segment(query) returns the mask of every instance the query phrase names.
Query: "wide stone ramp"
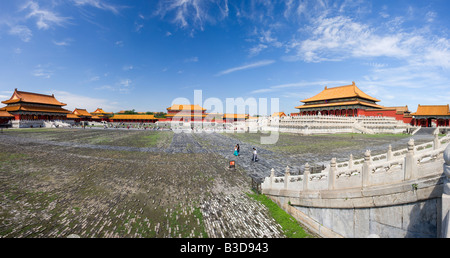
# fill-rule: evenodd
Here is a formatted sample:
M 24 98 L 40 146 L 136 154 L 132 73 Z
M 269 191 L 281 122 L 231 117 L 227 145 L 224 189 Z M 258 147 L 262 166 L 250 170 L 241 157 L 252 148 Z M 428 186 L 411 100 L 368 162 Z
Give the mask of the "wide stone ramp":
M 437 128 L 427 127 L 423 127 L 416 132 L 415 135 L 433 135 L 433 134 L 436 129 Z

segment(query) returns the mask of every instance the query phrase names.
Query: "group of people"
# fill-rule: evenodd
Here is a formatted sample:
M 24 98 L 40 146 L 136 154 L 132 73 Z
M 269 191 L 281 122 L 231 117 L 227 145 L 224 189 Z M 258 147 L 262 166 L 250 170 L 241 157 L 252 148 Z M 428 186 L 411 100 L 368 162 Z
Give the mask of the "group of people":
M 253 153 L 252 151 L 253 156 L 252 157 L 252 161 L 257 162 L 258 160 L 257 156 L 257 152 L 256 148 L 253 147 Z M 235 156 L 239 156 L 240 152 L 240 147 L 238 143 L 234 148 L 234 154 Z

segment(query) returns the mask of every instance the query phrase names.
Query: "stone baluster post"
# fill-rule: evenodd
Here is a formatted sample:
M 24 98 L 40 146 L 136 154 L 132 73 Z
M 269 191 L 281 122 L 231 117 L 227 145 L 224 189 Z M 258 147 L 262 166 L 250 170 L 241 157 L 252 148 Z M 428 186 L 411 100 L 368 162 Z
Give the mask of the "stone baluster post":
M 393 158 L 392 151 L 392 147 L 393 146 L 389 145 L 387 155 L 387 161 L 393 160 L 391 159 Z
M 435 150 L 439 148 L 440 146 L 440 142 L 438 136 L 438 130 L 435 130 L 433 134 L 434 136 L 433 145 L 433 149 Z
M 309 178 L 310 172 L 310 166 L 307 162 L 305 165 L 305 168 L 303 176 L 303 191 L 307 191 L 308 189 Z
M 284 188 L 286 189 L 288 188 L 288 184 L 290 175 L 290 169 L 287 165 L 284 179 Z
M 442 216 L 441 235 L 442 238 L 450 238 L 450 146 L 449 144 L 444 152 L 444 161 L 443 169 L 445 177 L 444 180 L 444 185 L 442 197 L 441 199 L 442 203 L 441 208 L 442 206 L 442 213 L 441 211 Z
M 272 187 L 274 179 L 275 170 L 273 168 L 271 169 L 270 182 L 270 189 L 272 189 Z
M 328 188 L 329 190 L 333 190 L 335 186 L 336 170 L 336 158 L 332 158 L 330 165 L 330 168 L 328 178 Z
M 353 160 L 353 156 L 351 153 L 350 155 L 348 168 L 351 169 L 353 168 L 353 162 L 354 164 Z
M 370 185 L 370 172 L 371 158 L 371 154 L 370 150 L 366 150 L 365 154 L 364 155 L 364 162 L 362 168 L 362 187 L 366 187 Z
M 414 143 L 414 139 L 411 138 L 409 142 L 408 143 L 408 151 L 404 159 L 404 180 L 409 180 L 417 178 L 417 163 L 414 157 L 414 147 L 415 149 Z

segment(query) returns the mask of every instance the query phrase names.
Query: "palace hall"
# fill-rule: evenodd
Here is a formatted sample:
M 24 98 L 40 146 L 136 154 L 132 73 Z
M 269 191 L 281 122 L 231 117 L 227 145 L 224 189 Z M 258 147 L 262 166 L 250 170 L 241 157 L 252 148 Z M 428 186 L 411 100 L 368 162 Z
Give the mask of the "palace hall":
M 361 115 L 362 111 L 368 109 L 381 109 L 384 107 L 377 104 L 380 100 L 370 96 L 359 89 L 354 82 L 350 85 L 342 86 L 331 88 L 325 86 L 324 90 L 315 96 L 301 101 L 305 105 L 294 107 L 300 111 L 297 115 L 303 116 L 306 115 L 315 115 L 319 114 L 324 115 L 351 116 L 356 116 Z
M 66 106 L 66 104 L 58 101 L 53 94 L 49 95 L 19 91 L 16 88 L 10 99 L 2 102 L 8 106 L 0 108 L 0 111 L 4 111 L 14 116 L 13 125 L 15 127 L 22 127 L 22 124 L 30 124 L 30 126 L 44 126 L 44 121 L 57 120 L 67 120 L 67 115 L 71 112 L 61 107 Z
M 415 126 L 429 127 L 450 126 L 450 112 L 449 105 L 421 105 L 419 104 L 416 112 L 411 114 L 413 116 L 413 120 L 411 124 Z
M 166 121 L 189 122 L 202 122 L 207 116 L 206 111 L 207 110 L 198 105 L 181 105 L 175 104 L 168 108 L 167 109 Z

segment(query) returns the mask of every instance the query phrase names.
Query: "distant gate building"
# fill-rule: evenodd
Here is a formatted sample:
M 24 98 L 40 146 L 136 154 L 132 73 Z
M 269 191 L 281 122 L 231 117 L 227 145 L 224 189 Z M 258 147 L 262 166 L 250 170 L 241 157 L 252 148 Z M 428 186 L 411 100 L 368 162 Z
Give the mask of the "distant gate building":
M 411 114 L 413 118 L 412 124 L 416 126 L 429 127 L 450 126 L 450 112 L 449 105 L 421 105 L 419 104 L 416 112 Z

